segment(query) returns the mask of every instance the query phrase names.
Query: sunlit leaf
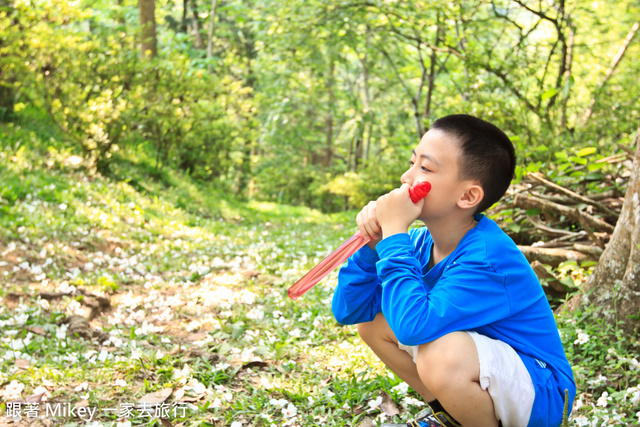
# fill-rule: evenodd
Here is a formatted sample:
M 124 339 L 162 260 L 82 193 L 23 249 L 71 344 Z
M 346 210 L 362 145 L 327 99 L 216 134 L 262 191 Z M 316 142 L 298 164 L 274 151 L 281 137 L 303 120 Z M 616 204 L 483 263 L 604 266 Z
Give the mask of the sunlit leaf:
M 556 95 L 559 92 L 554 88 L 552 88 L 542 93 L 541 98 L 542 101 L 545 101 Z
M 585 147 L 577 152 L 577 156 L 580 157 L 584 157 L 593 154 L 597 152 L 597 148 L 593 147 Z

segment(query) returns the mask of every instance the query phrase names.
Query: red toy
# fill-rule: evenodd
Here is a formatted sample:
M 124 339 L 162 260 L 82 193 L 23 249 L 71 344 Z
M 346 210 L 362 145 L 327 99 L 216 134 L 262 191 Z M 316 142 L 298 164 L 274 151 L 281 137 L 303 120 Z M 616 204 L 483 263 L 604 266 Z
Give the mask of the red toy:
M 358 231 L 338 248 L 312 269 L 288 289 L 288 296 L 292 299 L 297 299 L 318 283 L 332 271 L 358 250 L 370 241 L 370 238 L 365 239 L 359 231 Z M 431 184 L 425 181 L 417 184 L 413 187 L 409 189 L 409 194 L 413 203 L 416 203 L 427 195 L 431 189 Z

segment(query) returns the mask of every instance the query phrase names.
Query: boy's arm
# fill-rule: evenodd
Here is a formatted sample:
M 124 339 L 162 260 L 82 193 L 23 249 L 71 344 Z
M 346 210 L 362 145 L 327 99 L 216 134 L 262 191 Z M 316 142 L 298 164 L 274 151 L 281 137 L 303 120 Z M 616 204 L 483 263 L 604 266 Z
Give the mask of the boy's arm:
M 431 289 L 423 283 L 421 264 L 415 256 L 414 246 L 408 234 L 398 234 L 382 240 L 376 247 L 381 260 L 376 265 L 382 288 L 382 306 L 387 321 L 401 343 L 407 345 L 416 345 L 431 341 L 450 332 L 462 330 L 472 330 L 481 326 L 487 325 L 509 316 L 510 306 L 504 286 L 505 276 L 495 272 L 490 265 L 477 256 L 467 256 L 467 253 L 458 254 L 461 261 L 456 261 L 447 266 L 436 284 Z
M 350 258 L 346 264 L 339 272 L 338 283 L 333 296 L 332 309 L 336 320 L 342 324 L 354 324 L 371 321 L 381 310 L 381 300 L 382 292 L 375 264 L 379 259 L 377 252 L 365 245 Z

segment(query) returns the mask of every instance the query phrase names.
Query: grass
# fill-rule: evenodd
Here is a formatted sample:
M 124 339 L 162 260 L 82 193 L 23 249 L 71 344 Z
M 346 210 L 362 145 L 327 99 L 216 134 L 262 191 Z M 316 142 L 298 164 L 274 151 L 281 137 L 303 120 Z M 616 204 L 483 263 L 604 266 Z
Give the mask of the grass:
M 330 303 L 336 273 L 295 302 L 286 297 L 286 289 L 354 231 L 351 214 L 327 215 L 305 208 L 255 202 L 241 203 L 226 199 L 215 189 L 204 189 L 177 175 L 168 176 L 169 184 L 148 179 L 143 169 L 125 163 L 114 173 L 131 177 L 127 182 L 92 176 L 65 161 L 74 153 L 55 135 L 46 136 L 15 125 L 1 125 L 0 132 L 0 317 L 0 412 L 5 418 L 17 399 L 25 400 L 20 408 L 24 423 L 67 425 L 96 425 L 323 426 L 379 425 L 383 420 L 400 422 L 420 409 L 419 397 L 385 369 L 361 341 L 353 327 L 339 326 L 332 317 Z M 576 426 L 637 424 L 640 408 L 638 339 L 624 335 L 615 325 L 599 323 L 589 308 L 557 320 L 578 384 L 579 395 L 569 424 Z M 382 403 L 385 391 L 400 409 L 400 415 L 388 416 L 391 410 Z M 81 417 L 79 408 L 94 409 L 93 418 Z M 71 414 L 61 412 L 66 403 L 75 409 Z M 152 409 L 141 403 L 151 401 L 157 403 Z

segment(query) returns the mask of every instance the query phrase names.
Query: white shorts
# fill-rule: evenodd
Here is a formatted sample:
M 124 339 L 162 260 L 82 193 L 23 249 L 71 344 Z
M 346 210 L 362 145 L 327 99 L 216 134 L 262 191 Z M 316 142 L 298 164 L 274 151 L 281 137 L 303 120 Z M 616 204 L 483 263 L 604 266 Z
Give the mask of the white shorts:
M 514 349 L 505 343 L 474 332 L 467 331 L 476 344 L 480 365 L 480 385 L 483 390 L 487 390 L 493 401 L 495 414 L 498 420 L 502 422 L 503 427 L 511 427 L 526 426 L 529 420 L 535 396 L 534 386 L 530 376 L 523 362 Z M 407 346 L 399 344 L 400 348 L 410 353 L 415 363 L 417 359 L 418 346 Z

